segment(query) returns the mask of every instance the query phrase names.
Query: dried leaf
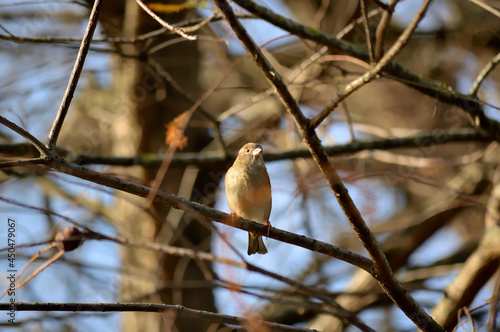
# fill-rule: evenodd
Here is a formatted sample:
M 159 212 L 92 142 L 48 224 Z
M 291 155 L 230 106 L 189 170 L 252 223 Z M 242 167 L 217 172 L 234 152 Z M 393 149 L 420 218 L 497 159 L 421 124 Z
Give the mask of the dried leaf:
M 165 141 L 167 145 L 176 145 L 179 150 L 181 150 L 187 146 L 188 139 L 184 135 L 184 131 L 189 120 L 191 116 L 191 112 L 188 111 L 181 114 L 175 118 L 169 123 L 165 125 L 166 129 L 166 141 Z

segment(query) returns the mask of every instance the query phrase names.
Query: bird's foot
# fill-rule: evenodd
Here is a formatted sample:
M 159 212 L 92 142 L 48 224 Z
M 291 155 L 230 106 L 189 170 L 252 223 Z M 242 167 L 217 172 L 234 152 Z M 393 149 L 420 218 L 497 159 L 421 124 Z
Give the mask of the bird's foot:
M 272 227 L 270 222 L 268 221 L 267 221 L 264 226 L 268 227 L 267 237 L 269 237 Z

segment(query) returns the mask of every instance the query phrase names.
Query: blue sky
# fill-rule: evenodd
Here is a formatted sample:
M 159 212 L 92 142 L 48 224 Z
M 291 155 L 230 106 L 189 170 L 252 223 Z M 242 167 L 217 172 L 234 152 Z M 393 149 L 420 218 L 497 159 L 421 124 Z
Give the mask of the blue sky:
M 45 138 L 61 101 L 77 50 L 72 48 L 37 45 L 21 45 L 0 41 L 0 83 L 0 110 L 0 114 L 20 124 L 39 138 Z M 117 302 L 120 282 L 120 248 L 113 244 L 93 240 L 67 255 L 67 259 L 107 268 L 88 269 L 86 274 L 77 268 L 67 269 L 65 264 L 57 263 L 31 281 L 32 292 L 20 290 L 18 301 L 59 302 Z M 301 234 L 306 234 L 323 241 L 334 243 L 341 237 L 355 237 L 330 191 L 320 181 L 310 194 L 325 199 L 306 202 L 307 211 L 296 205 L 302 200 L 297 195 L 297 183 L 291 172 L 291 163 L 287 161 L 268 163 L 273 189 L 273 208 L 270 220 L 274 226 Z M 81 37 L 86 23 L 85 19 L 75 26 L 74 21 L 57 20 L 56 16 L 67 12 L 85 16 L 87 11 L 76 5 L 52 3 L 39 5 L 5 7 L 8 12 L 31 10 L 39 13 L 38 19 L 28 22 L 12 20 L 0 23 L 12 33 L 32 37 L 47 35 L 69 37 Z M 348 189 L 369 223 L 376 223 L 389 217 L 398 211 L 405 202 L 398 191 L 389 187 L 381 180 L 367 178 L 348 184 Z M 270 254 L 264 256 L 256 255 L 247 258 L 250 262 L 274 272 L 283 273 L 290 277 L 300 274 L 314 254 L 304 249 L 266 239 Z M 46 216 L 31 212 L 0 202 L 0 223 L 11 217 L 17 221 L 16 236 L 17 243 L 25 243 L 49 238 L 50 232 Z M 41 207 L 46 203 L 41 198 L 42 188 L 33 178 L 2 183 L 0 195 Z M 90 52 L 80 81 L 83 85 L 91 74 L 104 88 L 111 83 L 110 66 L 111 60 L 108 54 Z M 254 307 L 256 311 L 262 301 L 250 296 L 216 290 L 218 308 L 223 313 L 240 315 L 246 307 Z M 461 244 L 456 234 L 447 230 L 437 235 L 412 256 L 412 261 L 435 260 L 450 252 L 454 247 L 443 248 L 440 241 L 447 238 L 447 243 Z M 80 221 L 93 220 L 93 229 L 111 235 L 116 232 L 104 219 L 96 218 L 71 203 L 56 199 L 51 201 L 53 210 Z M 421 24 L 421 32 L 439 28 L 444 24 L 453 24 L 453 2 L 442 0 L 435 1 L 427 17 Z M 284 284 L 246 271 L 218 266 L 218 272 L 246 285 L 285 288 Z M 118 314 L 92 316 L 68 321 L 83 329 L 99 327 L 109 331 L 118 330 L 120 318 Z M 245 21 L 245 26 L 260 45 L 287 34 L 257 20 Z M 56 178 L 48 177 L 70 192 L 104 202 L 109 207 L 114 201 L 109 195 L 71 183 L 66 176 Z M 458 89 L 466 92 L 481 65 L 472 53 L 457 84 Z M 325 141 L 340 144 L 349 141 L 349 132 L 346 124 L 334 124 L 328 128 Z M 218 228 L 227 236 L 240 252 L 245 253 L 247 237 L 245 232 L 217 224 Z M 394 16 L 396 24 L 406 24 L 421 1 L 406 0 L 401 4 Z M 325 267 L 325 272 L 349 271 L 350 267 L 345 263 L 332 260 Z M 221 182 L 216 208 L 229 212 Z M 26 259 L 38 249 L 19 250 L 18 266 L 22 266 Z M 328 286 L 329 290 L 340 290 L 350 280 L 340 278 Z M 229 252 L 219 240 L 215 240 L 214 247 L 216 253 L 226 256 Z M 496 102 L 496 86 L 485 81 L 486 92 L 492 95 L 492 102 Z M 237 54 L 243 51 L 237 40 L 230 39 L 230 51 Z M 285 16 L 291 15 L 280 1 L 269 2 Z M 78 290 L 65 288 L 65 284 L 77 279 L 83 281 L 78 283 Z M 22 138 L 2 128 L 0 132 L 22 143 Z M 436 294 L 427 294 L 416 297 L 435 301 Z M 395 310 L 394 319 L 408 322 L 399 311 Z M 19 313 L 18 320 L 37 315 L 37 313 Z M 274 46 L 289 41 L 290 36 L 270 44 Z M 0 240 L 6 235 L 5 223 L 0 228 Z M 490 116 L 497 116 L 498 112 L 488 108 Z M 241 306 L 234 306 L 234 298 L 240 299 Z M 35 57 L 30 51 L 34 46 L 38 50 Z M 1 260 L 0 265 L 3 273 L 6 261 Z M 264 146 L 270 152 L 274 147 Z M 0 287 L 6 281 L 2 277 Z M 369 312 L 362 315 L 375 315 Z

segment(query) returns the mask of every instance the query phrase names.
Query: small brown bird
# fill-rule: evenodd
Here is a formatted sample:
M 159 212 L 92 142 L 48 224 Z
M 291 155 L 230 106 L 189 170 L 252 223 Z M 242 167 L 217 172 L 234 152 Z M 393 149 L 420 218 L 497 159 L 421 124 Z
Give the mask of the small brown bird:
M 232 166 L 227 172 L 225 179 L 226 194 L 229 207 L 234 215 L 250 220 L 270 226 L 269 218 L 271 210 L 272 201 L 270 180 L 262 155 L 263 148 L 259 145 L 254 143 L 246 143 L 239 151 L 237 158 Z M 265 254 L 268 252 L 263 241 L 262 236 L 249 232 L 249 237 L 247 253 L 251 255 L 256 253 Z

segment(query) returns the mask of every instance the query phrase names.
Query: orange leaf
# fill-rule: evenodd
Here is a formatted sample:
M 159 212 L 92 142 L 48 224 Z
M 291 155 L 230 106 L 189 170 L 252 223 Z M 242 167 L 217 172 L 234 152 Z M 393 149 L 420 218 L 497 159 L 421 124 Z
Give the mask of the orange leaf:
M 188 139 L 184 135 L 184 131 L 191 116 L 191 112 L 184 112 L 172 120 L 172 121 L 165 125 L 166 129 L 166 141 L 165 141 L 167 145 L 176 145 L 180 151 L 187 146 Z

